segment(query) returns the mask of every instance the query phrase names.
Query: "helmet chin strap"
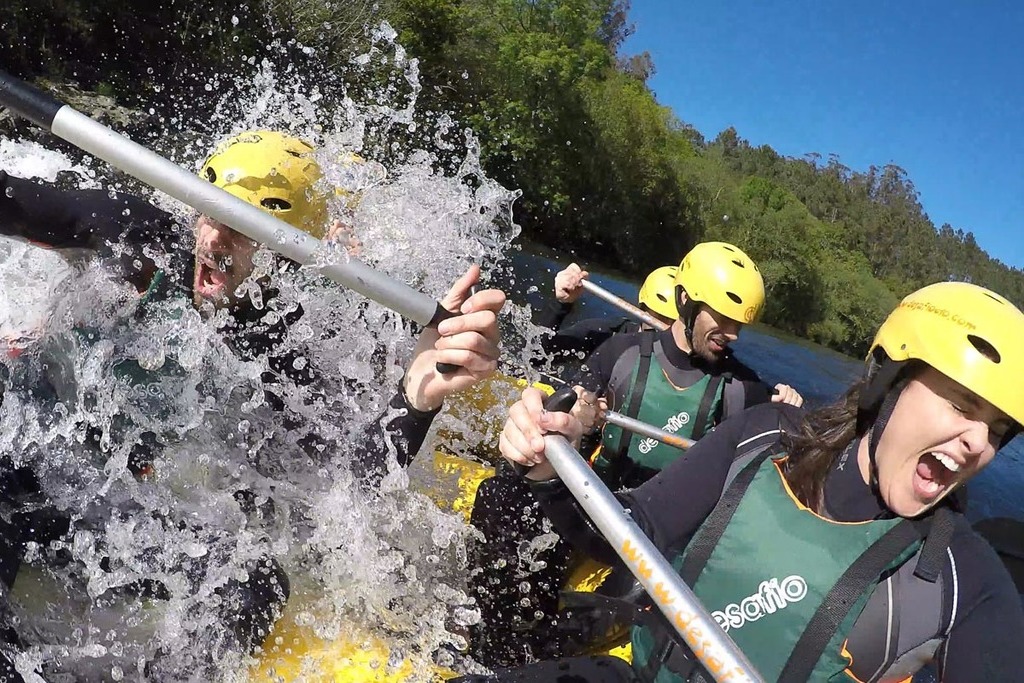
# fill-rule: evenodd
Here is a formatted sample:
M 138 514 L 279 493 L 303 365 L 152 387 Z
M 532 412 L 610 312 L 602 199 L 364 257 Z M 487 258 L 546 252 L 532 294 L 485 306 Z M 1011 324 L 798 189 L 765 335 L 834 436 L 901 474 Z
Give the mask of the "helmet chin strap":
M 886 358 L 875 357 L 871 362 L 869 377 L 859 396 L 857 422 L 857 443 L 863 437 L 868 437 L 869 475 L 869 484 L 872 492 L 885 508 L 879 485 L 877 459 L 877 449 L 884 431 L 905 385 L 900 376 L 907 367 L 906 362 L 894 362 Z
M 878 479 L 877 450 L 882 435 L 892 414 L 899 397 L 903 390 L 903 384 L 891 387 L 887 393 L 879 408 L 870 430 L 868 445 L 870 485 L 873 493 L 877 496 L 881 496 Z
M 695 301 L 691 300 L 688 296 L 684 303 L 682 299 L 682 295 L 685 291 L 682 286 L 675 287 L 676 305 L 680 319 L 684 324 L 684 331 L 687 342 L 690 345 L 691 353 L 694 353 L 693 340 L 693 329 L 698 312 L 698 307 Z

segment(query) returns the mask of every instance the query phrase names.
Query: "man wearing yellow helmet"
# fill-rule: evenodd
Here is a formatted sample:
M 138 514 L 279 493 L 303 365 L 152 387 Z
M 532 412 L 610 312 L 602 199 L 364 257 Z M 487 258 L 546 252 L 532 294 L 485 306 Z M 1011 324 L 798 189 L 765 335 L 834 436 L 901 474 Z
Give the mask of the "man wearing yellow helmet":
M 719 242 L 709 242 L 696 245 L 682 260 L 672 279 L 672 303 L 680 314 L 667 331 L 621 335 L 606 342 L 587 359 L 577 383 L 581 399 L 575 414 L 592 429 L 598 428 L 602 405 L 691 439 L 698 439 L 724 418 L 750 406 L 771 400 L 802 404 L 802 398 L 790 387 L 779 384 L 775 396 L 754 372 L 734 358 L 727 347 L 736 339 L 742 326 L 755 320 L 765 300 L 763 278 L 754 262 L 736 246 Z M 603 426 L 593 464 L 611 486 L 637 486 L 679 455 L 679 451 L 649 439 L 639 439 L 613 425 Z
M 257 243 L 206 216 L 199 216 L 194 226 L 195 250 L 181 243 L 174 218 L 141 199 L 104 190 L 64 191 L 0 173 L 0 235 L 24 238 L 54 249 L 73 249 L 94 253 L 139 293 L 138 310 L 123 323 L 130 326 L 147 324 L 153 311 L 183 295 L 205 314 L 215 313 L 226 343 L 240 359 L 266 365 L 262 378 L 263 397 L 283 426 L 276 433 L 295 433 L 302 424 L 301 416 L 286 408 L 284 386 L 308 386 L 314 399 L 327 401 L 317 389 L 326 378 L 297 349 L 283 344 L 287 331 L 304 313 L 277 303 L 272 282 L 251 282 Z M 473 266 L 454 283 L 441 303 L 449 310 L 463 314 L 422 332 L 401 383 L 385 409 L 388 419 L 370 420 L 368 430 L 354 441 L 353 467 L 370 485 L 387 471 L 392 452 L 403 467 L 416 454 L 446 395 L 474 384 L 495 370 L 499 344 L 497 314 L 506 299 L 501 291 L 490 289 L 471 294 L 470 289 L 479 279 L 479 267 Z M 322 237 L 327 226 L 327 201 L 316 184 L 321 175 L 311 146 L 298 138 L 271 131 L 248 131 L 220 145 L 202 167 L 201 175 L 225 190 L 311 234 Z M 225 617 L 244 650 L 259 642 L 269 626 L 280 601 L 287 596 L 287 580 L 273 561 L 272 566 L 246 569 L 252 579 L 242 584 L 232 578 L 224 588 L 224 607 L 234 611 Z M 49 542 L 46 532 L 75 533 L 59 513 L 54 525 L 39 525 L 38 518 L 17 522 L 21 536 L 3 557 L 3 581 L 13 582 L 25 553 L 25 541 Z M 129 467 L 141 480 L 149 477 L 163 437 L 147 433 L 131 446 Z M 110 371 L 137 386 L 149 386 L 151 372 L 173 372 L 168 361 L 163 370 L 151 371 L 136 362 L 118 359 Z M 310 426 L 298 443 L 315 463 L 332 455 L 329 439 Z M 247 515 L 260 518 L 249 491 L 240 491 L 238 498 Z M 457 372 L 443 374 L 436 371 L 438 362 L 459 365 Z M 32 482 L 32 471 L 18 473 L 17 481 Z M 91 433 L 80 440 L 87 444 L 99 441 Z M 242 295 L 256 287 L 261 296 Z M 29 397 L 40 387 L 24 387 Z M 0 547 L 7 542 L 0 528 Z M 130 424 L 119 431 L 131 434 Z
M 639 489 L 619 494 L 620 501 L 766 681 L 907 681 L 930 662 L 942 681 L 1020 680 L 1019 648 L 1024 639 L 1024 613 L 1018 593 L 994 550 L 975 533 L 950 496 L 981 471 L 1020 430 L 1024 417 L 1024 351 L 1024 314 L 1002 296 L 971 283 L 945 282 L 926 286 L 905 297 L 877 331 L 862 378 L 832 405 L 807 413 L 785 404 L 759 405 L 728 420 Z M 575 547 L 606 560 L 615 557 L 545 460 L 543 434 L 557 432 L 578 439 L 583 427 L 571 414 L 543 412 L 541 393 L 529 388 L 511 411 L 502 436 L 502 454 L 511 461 L 531 468 L 526 476 L 543 509 Z M 555 676 L 620 683 L 706 681 L 710 675 L 665 622 L 633 609 L 632 664 L 608 658 L 571 659 L 470 681 L 552 680 Z
M 231 313 L 225 329 L 228 342 L 245 359 L 266 355 L 292 382 L 309 384 L 316 372 L 307 365 L 298 367 L 287 358 L 274 358 L 274 351 L 286 328 L 302 315 L 302 311 L 276 312 L 273 289 L 265 282 L 253 283 L 264 289 L 261 308 L 253 307 L 251 291 L 241 286 L 254 272 L 253 257 L 260 246 L 246 236 L 202 214 L 194 224 L 195 246 L 191 255 L 183 249 L 173 218 L 139 198 L 100 190 L 60 191 L 53 187 L 19 179 L 0 171 L 0 235 L 19 237 L 50 248 L 91 251 L 110 261 L 114 269 L 141 293 L 144 301 L 184 290 L 202 312 L 225 308 Z M 327 196 L 319 184 L 322 174 L 312 146 L 297 137 L 275 131 L 253 130 L 235 136 L 218 145 L 201 167 L 200 175 L 224 190 L 317 237 L 342 233 L 344 226 L 336 219 L 329 228 Z M 473 266 L 454 284 L 443 304 L 476 312 L 455 323 L 424 331 L 407 373 L 403 390 L 395 399 L 400 408 L 432 417 L 447 394 L 467 388 L 496 368 L 498 334 L 495 313 L 504 305 L 504 293 L 488 289 L 470 297 L 468 289 L 478 281 L 479 269 Z M 436 361 L 461 363 L 462 370 L 445 375 L 435 372 Z M 362 186 L 338 191 L 347 200 L 357 199 Z M 381 174 L 372 166 L 368 182 L 378 182 Z M 423 433 L 409 443 L 413 454 L 421 441 Z M 361 159 L 352 155 L 347 164 L 358 165 Z M 400 458 L 412 455 L 400 450 Z
M 583 292 L 582 280 L 588 277 L 589 273 L 583 270 L 574 262 L 556 274 L 554 287 L 555 299 L 540 311 L 535 324 L 555 331 L 552 336 L 545 336 L 542 340 L 542 348 L 554 364 L 555 374 L 563 374 L 567 368 L 578 368 L 579 360 L 588 356 L 598 347 L 614 334 L 635 332 L 648 327 L 629 317 L 595 318 L 582 319 L 563 328 L 563 323 L 572 311 L 575 303 Z M 641 309 L 668 325 L 678 318 L 674 300 L 674 278 L 677 266 L 664 266 L 653 270 L 645 279 L 638 293 L 638 304 Z

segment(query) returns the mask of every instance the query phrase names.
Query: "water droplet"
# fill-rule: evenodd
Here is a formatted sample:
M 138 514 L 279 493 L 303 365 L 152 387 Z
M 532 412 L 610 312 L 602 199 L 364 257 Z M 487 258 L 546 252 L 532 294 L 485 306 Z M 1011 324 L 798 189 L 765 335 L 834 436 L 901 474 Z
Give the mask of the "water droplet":
M 188 556 L 197 559 L 206 555 L 208 551 L 207 547 L 204 544 L 193 541 L 182 543 L 181 550 Z
M 233 15 L 231 19 L 231 22 L 233 26 L 238 26 L 240 20 L 237 16 Z

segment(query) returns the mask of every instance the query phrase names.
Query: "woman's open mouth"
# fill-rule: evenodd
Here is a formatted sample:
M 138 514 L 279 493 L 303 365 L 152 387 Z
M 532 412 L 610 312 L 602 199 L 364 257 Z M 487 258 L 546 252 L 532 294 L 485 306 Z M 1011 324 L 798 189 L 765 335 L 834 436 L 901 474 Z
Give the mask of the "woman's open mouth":
M 915 493 L 919 499 L 925 502 L 930 502 L 936 499 L 945 491 L 956 483 L 958 479 L 958 475 L 962 468 L 961 464 L 949 455 L 938 452 L 928 452 L 920 457 L 914 472 L 913 485 Z

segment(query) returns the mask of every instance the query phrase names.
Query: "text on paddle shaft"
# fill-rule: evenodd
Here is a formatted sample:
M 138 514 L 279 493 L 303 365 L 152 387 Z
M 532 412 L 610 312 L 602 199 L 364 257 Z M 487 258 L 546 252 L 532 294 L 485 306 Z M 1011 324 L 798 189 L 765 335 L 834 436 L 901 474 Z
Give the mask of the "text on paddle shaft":
M 653 582 L 653 566 L 647 559 L 642 551 L 625 538 L 619 550 L 619 555 L 646 589 L 662 612 L 684 640 L 694 654 L 716 681 L 724 681 L 735 682 L 752 680 L 740 667 L 726 668 L 732 659 L 728 652 L 724 652 L 721 645 L 711 638 L 712 634 L 708 629 L 715 627 L 702 623 L 697 613 L 683 605 L 678 605 L 671 586 L 660 582 Z

